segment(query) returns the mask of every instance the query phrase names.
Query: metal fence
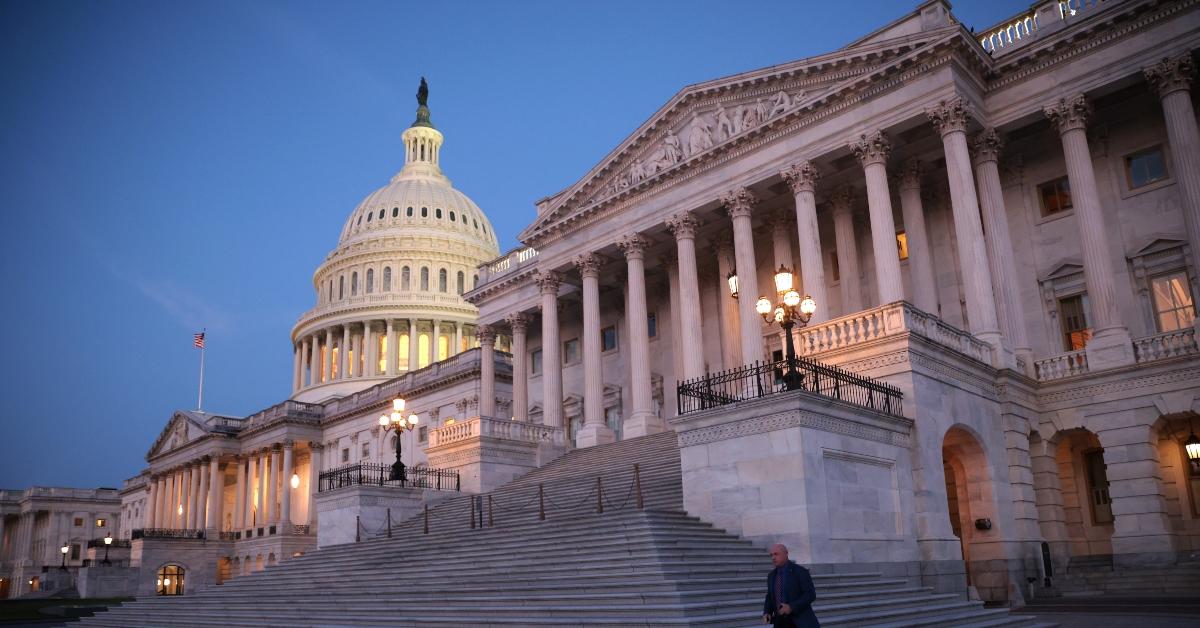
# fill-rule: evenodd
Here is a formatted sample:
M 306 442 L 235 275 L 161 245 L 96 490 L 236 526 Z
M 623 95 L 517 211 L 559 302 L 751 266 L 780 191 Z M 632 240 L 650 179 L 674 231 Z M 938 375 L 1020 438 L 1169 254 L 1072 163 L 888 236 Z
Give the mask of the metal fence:
M 677 387 L 677 400 L 680 415 L 795 390 L 803 390 L 832 398 L 894 416 L 902 416 L 902 392 L 894 386 L 804 357 L 792 358 L 792 365 L 797 377 L 789 376 L 788 360 L 755 363 L 747 366 L 709 374 L 679 383 Z
M 114 548 L 131 548 L 131 539 L 113 539 L 111 544 L 107 546 Z M 87 548 L 104 548 L 106 545 L 102 537 L 98 539 L 92 539 L 87 542 Z
M 131 539 L 158 538 L 183 539 L 205 539 L 205 531 L 201 529 L 175 529 L 153 528 L 133 529 L 131 535 Z
M 427 467 L 405 467 L 403 478 L 394 477 L 392 465 L 372 463 L 354 463 L 323 472 L 319 475 L 319 493 L 349 486 L 361 485 L 387 486 L 456 491 L 460 491 L 460 480 L 458 472 Z

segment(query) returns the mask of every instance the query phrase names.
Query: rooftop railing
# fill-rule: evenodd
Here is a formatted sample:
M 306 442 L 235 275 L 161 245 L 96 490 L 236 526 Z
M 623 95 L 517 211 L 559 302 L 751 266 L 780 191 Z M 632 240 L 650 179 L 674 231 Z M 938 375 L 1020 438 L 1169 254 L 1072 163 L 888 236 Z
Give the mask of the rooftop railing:
M 479 281 L 476 288 L 494 280 L 536 263 L 538 255 L 538 250 L 530 247 L 518 247 L 507 252 L 502 256 L 480 266 Z
M 1063 23 L 1067 23 L 1081 15 L 1089 14 L 1095 10 L 1116 4 L 1116 0 L 1052 0 L 1034 3 L 1029 9 L 1013 17 L 1008 18 L 984 30 L 978 35 L 981 46 L 990 54 L 997 56 L 1035 39 L 1039 33 L 1039 29 L 1046 30 L 1052 23 L 1056 26 Z

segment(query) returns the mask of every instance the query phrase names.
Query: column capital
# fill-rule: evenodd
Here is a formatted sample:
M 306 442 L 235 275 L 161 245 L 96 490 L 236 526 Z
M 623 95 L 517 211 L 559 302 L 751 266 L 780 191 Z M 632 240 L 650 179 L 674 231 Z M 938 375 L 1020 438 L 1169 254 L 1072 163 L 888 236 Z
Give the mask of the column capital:
M 742 216 L 750 217 L 754 206 L 760 201 L 755 194 L 745 187 L 738 187 L 724 194 L 720 197 L 720 201 L 725 207 L 727 212 L 731 218 Z
M 841 185 L 834 190 L 829 199 L 832 209 L 834 213 L 849 213 L 852 209 L 854 197 L 853 189 L 848 185 Z
M 604 260 L 598 255 L 594 253 L 585 253 L 574 258 L 573 263 L 580 273 L 582 277 L 586 278 L 590 277 L 595 278 L 599 278 L 600 270 Z
M 1086 130 L 1087 123 L 1092 111 L 1091 105 L 1083 94 L 1079 94 L 1066 98 L 1062 98 L 1057 103 L 1044 107 L 1044 114 L 1057 128 L 1061 135 L 1073 130 Z
M 727 255 L 732 253 L 734 247 L 733 238 L 730 232 L 726 231 L 721 231 L 713 236 L 713 244 L 716 248 L 717 252 L 722 255 Z
M 782 208 L 778 208 L 772 212 L 768 220 L 768 224 L 773 232 L 784 231 L 790 230 L 792 226 L 792 219 L 790 210 Z
M 286 450 L 290 450 L 294 448 L 294 440 L 288 439 L 283 442 L 282 448 Z
M 627 259 L 644 259 L 644 254 L 645 250 L 649 245 L 648 239 L 637 233 L 631 233 L 618 240 L 617 245 L 622 251 Z
M 820 174 L 814 163 L 809 160 L 805 160 L 792 165 L 782 170 L 780 174 L 789 186 L 794 194 L 798 194 L 801 192 L 814 192 L 820 178 Z
M 988 127 L 975 136 L 971 147 L 974 159 L 976 165 L 988 162 L 998 162 L 1000 154 L 1004 147 L 1004 140 L 994 128 Z
M 973 112 L 964 99 L 958 96 L 940 101 L 937 105 L 925 112 L 927 117 L 942 137 L 954 132 L 964 132 L 971 119 L 975 117 Z
M 318 452 L 322 451 L 325 447 L 324 443 L 310 441 L 309 446 L 310 450 Z
M 875 164 L 885 164 L 891 152 L 892 147 L 889 139 L 886 134 L 881 131 L 875 131 L 869 134 L 861 134 L 858 140 L 848 146 L 864 167 Z
M 492 326 L 487 324 L 478 324 L 476 327 L 476 337 L 481 345 L 494 345 L 496 334 Z
M 1144 77 L 1156 90 L 1161 98 L 1176 91 L 1189 91 L 1194 78 L 1194 66 L 1190 52 L 1180 57 L 1172 58 L 1164 58 L 1158 63 L 1143 70 Z
M 921 187 L 921 180 L 924 170 L 922 162 L 918 159 L 912 158 L 905 161 L 901 166 L 897 174 L 900 190 L 919 190 Z
M 694 239 L 699 222 L 691 212 L 687 210 L 683 210 L 672 215 L 665 221 L 666 227 L 670 230 L 677 240 L 688 239 Z
M 538 286 L 541 294 L 550 294 L 557 295 L 557 293 L 562 281 L 562 276 L 558 273 L 554 271 L 541 271 L 536 275 L 534 279 Z
M 531 322 L 531 317 L 523 312 L 516 312 L 507 316 L 505 320 L 508 322 L 514 334 L 519 332 L 524 333 L 528 324 Z

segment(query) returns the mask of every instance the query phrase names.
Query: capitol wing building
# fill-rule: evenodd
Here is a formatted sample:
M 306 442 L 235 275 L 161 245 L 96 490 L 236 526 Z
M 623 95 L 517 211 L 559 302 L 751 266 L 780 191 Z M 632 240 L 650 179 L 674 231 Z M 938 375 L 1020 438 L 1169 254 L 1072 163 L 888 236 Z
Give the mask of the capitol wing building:
M 1200 292 L 1200 135 L 1194 102 L 1200 4 L 1192 0 L 1044 1 L 985 30 L 968 30 L 941 0 L 929 0 L 892 23 L 831 53 L 685 87 L 577 182 L 539 201 L 516 249 L 501 255 L 488 218 L 438 168 L 443 136 L 431 123 L 423 83 L 416 122 L 404 133 L 405 167 L 352 212 L 337 244 L 313 276 L 317 304 L 293 328 L 293 397 L 247 418 L 176 411 L 147 455 L 148 467 L 122 488 L 119 536 L 129 542 L 123 586 L 141 596 L 188 594 L 264 570 L 286 574 L 290 558 L 391 535 L 396 521 L 416 536 L 434 533 L 453 502 L 459 527 L 493 527 L 492 497 L 525 480 L 546 530 L 563 530 L 533 473 L 606 463 L 587 450 L 644 441 L 678 456 L 679 466 L 651 479 L 661 505 L 761 547 L 780 541 L 816 573 L 873 572 L 935 591 L 1018 605 L 1028 594 L 1108 593 L 1137 570 L 1188 591 L 1200 548 L 1200 367 L 1195 299 Z M 2 566 L 33 569 L 25 514 L 6 512 Z M 597 517 L 606 509 L 600 471 L 577 470 L 596 486 Z M 634 466 L 630 490 L 642 509 L 642 471 Z

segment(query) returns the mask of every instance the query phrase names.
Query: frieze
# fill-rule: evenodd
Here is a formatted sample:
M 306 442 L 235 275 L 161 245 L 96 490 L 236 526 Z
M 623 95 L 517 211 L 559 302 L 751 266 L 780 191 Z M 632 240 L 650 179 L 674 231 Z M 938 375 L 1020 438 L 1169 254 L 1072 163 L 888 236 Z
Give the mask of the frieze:
M 696 446 L 791 428 L 807 428 L 869 440 L 906 448 L 910 441 L 910 435 L 803 410 L 793 410 L 706 427 L 679 432 L 680 447 Z
M 1090 400 L 1096 396 L 1135 390 L 1147 387 L 1180 382 L 1191 382 L 1200 381 L 1200 368 L 1189 368 L 1177 370 L 1162 374 L 1127 378 L 1120 381 L 1086 385 L 1059 391 L 1045 393 L 1038 396 L 1038 401 L 1045 405 L 1082 400 Z

